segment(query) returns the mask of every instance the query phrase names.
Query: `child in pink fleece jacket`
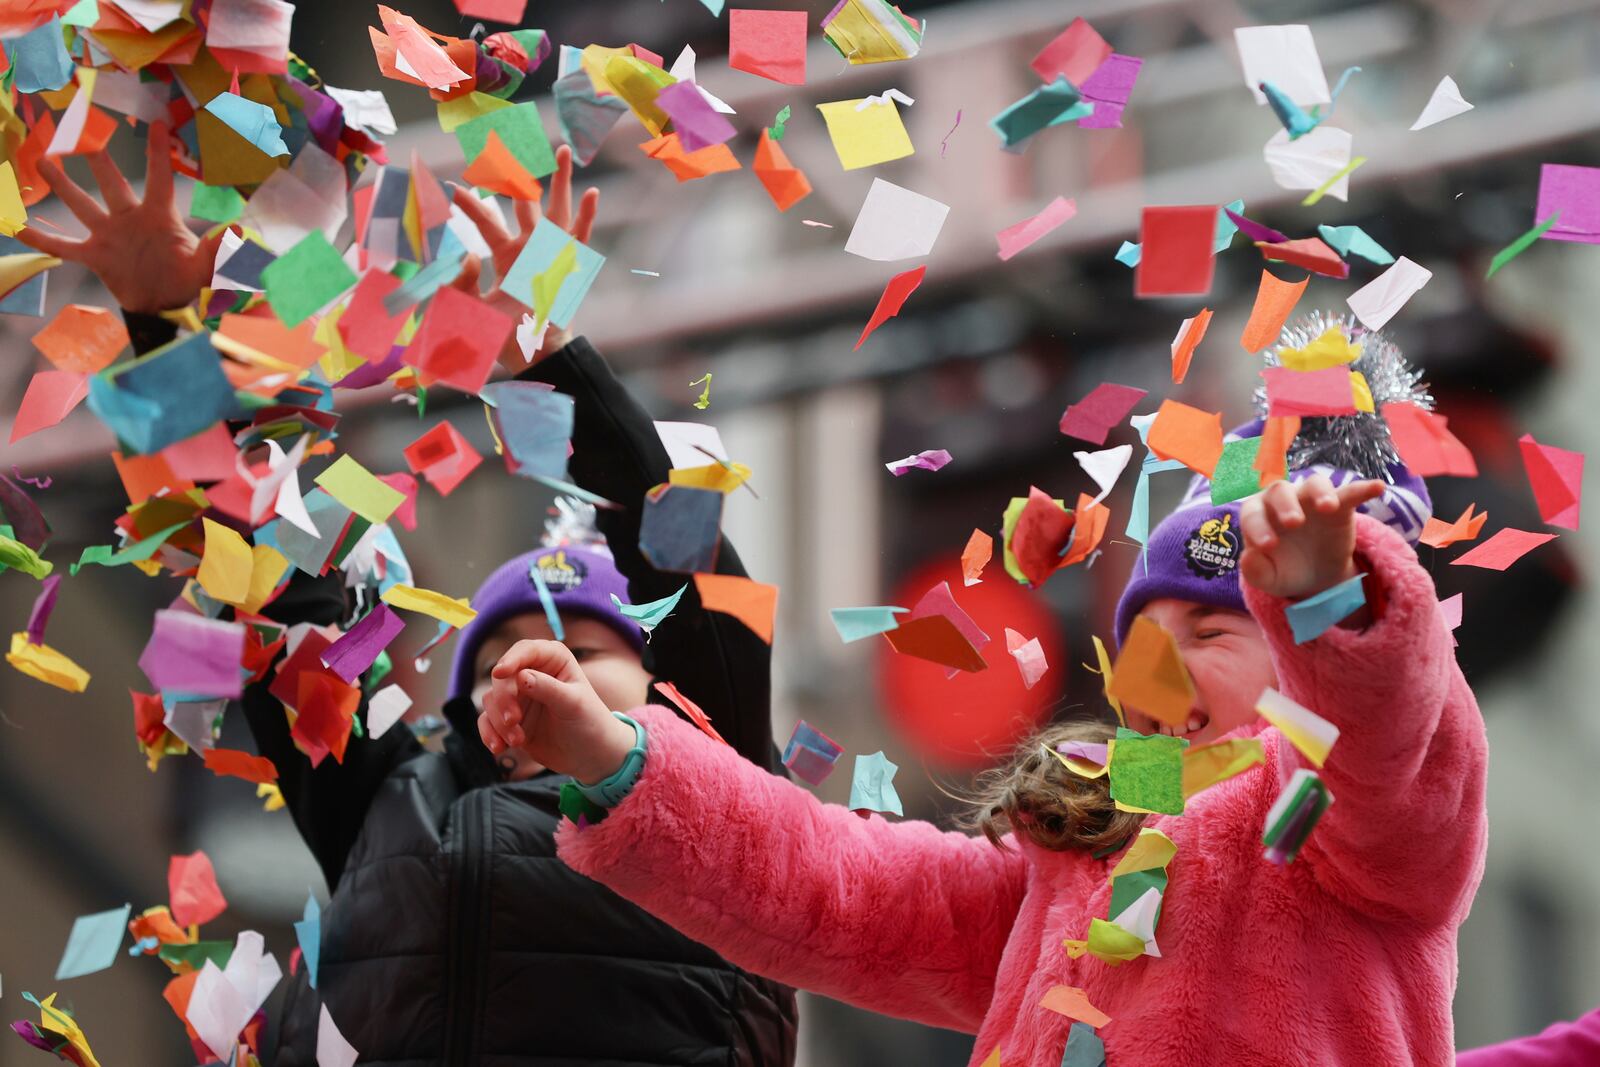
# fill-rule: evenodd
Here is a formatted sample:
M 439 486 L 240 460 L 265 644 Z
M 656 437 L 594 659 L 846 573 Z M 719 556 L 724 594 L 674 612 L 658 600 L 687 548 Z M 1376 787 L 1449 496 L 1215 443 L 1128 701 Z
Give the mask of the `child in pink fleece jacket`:
M 1432 581 L 1401 534 L 1357 509 L 1375 510 L 1395 526 L 1421 528 L 1413 501 L 1378 482 L 1333 482 L 1319 474 L 1296 485 L 1281 481 L 1239 505 L 1180 509 L 1156 530 L 1119 613 L 1119 633 L 1141 611 L 1173 630 L 1199 695 L 1184 734 L 1193 744 L 1249 734 L 1263 740 L 1268 763 L 1192 797 L 1183 816 L 1145 817 L 1176 843 L 1158 933 L 1161 954 L 1114 966 L 1063 948 L 1109 910 L 1108 874 L 1121 855 L 1044 849 L 1020 824 L 1002 846 L 923 823 L 865 819 L 756 768 L 669 712 L 642 708 L 626 720 L 601 705 L 560 645 L 531 641 L 501 660 L 478 727 L 492 751 L 515 746 L 587 783 L 605 816 L 558 832 L 560 858 L 751 971 L 882 1013 L 976 1034 L 975 1066 L 999 1050 L 1004 1067 L 1060 1067 L 1072 1021 L 1039 1003 L 1055 985 L 1078 987 L 1112 1020 L 1100 1029 L 1110 1067 L 1358 1067 L 1451 1064 L 1455 936 L 1483 870 L 1486 739 L 1474 698 L 1457 666 Z M 1252 708 L 1267 684 L 1332 721 L 1342 733 L 1321 773 L 1335 800 L 1291 865 L 1262 859 L 1263 820 L 1300 757 Z M 1358 573 L 1367 574 L 1368 609 L 1304 644 L 1295 644 L 1284 608 Z

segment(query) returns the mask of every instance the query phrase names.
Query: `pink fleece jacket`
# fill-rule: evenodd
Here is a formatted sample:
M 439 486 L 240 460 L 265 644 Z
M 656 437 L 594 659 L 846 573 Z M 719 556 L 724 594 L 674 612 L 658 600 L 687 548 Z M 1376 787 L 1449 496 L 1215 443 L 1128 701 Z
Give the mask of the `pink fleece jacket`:
M 1555 1024 L 1539 1034 L 1463 1052 L 1457 1060 L 1457 1067 L 1588 1067 L 1600 1063 L 1600 1008 L 1574 1021 Z
M 1457 665 L 1432 582 L 1402 538 L 1372 519 L 1361 517 L 1357 546 L 1388 597 L 1383 617 L 1362 632 L 1338 628 L 1296 647 L 1279 601 L 1247 589 L 1248 605 L 1268 637 L 1281 691 L 1336 723 L 1343 732 L 1322 774 L 1336 800 L 1292 866 L 1278 867 L 1262 857 L 1263 820 L 1298 756 L 1274 729 L 1250 728 L 1265 741 L 1268 763 L 1193 798 L 1184 816 L 1148 820 L 1178 844 L 1157 936 L 1162 955 L 1112 967 L 1092 957 L 1069 959 L 1061 941 L 1085 936 L 1091 918 L 1107 916 L 1112 858 L 1046 851 L 1016 838 L 1009 850 L 920 822 L 867 820 L 758 769 L 663 709 L 634 712 L 649 732 L 649 754 L 633 792 L 598 825 L 558 831 L 560 858 L 751 971 L 885 1014 L 976 1034 L 974 1065 L 1000 1046 L 1004 1067 L 1059 1067 L 1071 1021 L 1038 1005 L 1055 984 L 1079 987 L 1113 1020 L 1101 1029 L 1111 1067 L 1341 1067 L 1443 1067 L 1454 1061 L 1451 1006 L 1456 970 L 1455 937 L 1481 875 L 1485 844 L 1485 735 L 1475 700 Z

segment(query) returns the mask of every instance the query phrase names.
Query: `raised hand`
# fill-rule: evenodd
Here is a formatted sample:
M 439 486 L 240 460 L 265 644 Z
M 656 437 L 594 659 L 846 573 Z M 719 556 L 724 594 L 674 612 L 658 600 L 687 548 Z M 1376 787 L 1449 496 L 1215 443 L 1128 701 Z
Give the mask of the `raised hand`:
M 86 157 L 104 199 L 104 206 L 69 177 L 57 161 L 46 157 L 39 164 L 39 174 L 88 231 L 84 239 L 63 238 L 27 225 L 16 234 L 18 239 L 36 250 L 66 261 L 81 263 L 96 274 L 122 308 L 147 314 L 191 305 L 210 280 L 223 231 L 204 239 L 191 232 L 175 203 L 169 131 L 164 122 L 151 125 L 147 141 L 147 169 L 143 200 L 138 198 L 119 169 L 103 151 Z
M 587 680 L 570 650 L 559 641 L 525 640 L 513 645 L 493 668 L 491 689 L 483 698 L 478 724 L 481 739 L 493 755 L 519 747 L 539 764 L 588 784 L 600 782 L 620 768 L 634 742 L 634 730 L 611 713 Z
M 1318 475 L 1296 484 L 1280 480 L 1244 502 L 1239 523 L 1246 548 L 1240 563 L 1242 578 L 1255 588 L 1274 596 L 1293 599 L 1311 596 L 1359 574 L 1354 559 L 1356 512 L 1360 505 L 1383 494 L 1383 482 L 1372 480 L 1353 482 L 1336 489 L 1326 477 Z
M 475 224 L 490 250 L 496 277 L 503 278 L 522 251 L 538 224 L 553 224 L 584 243 L 588 243 L 599 204 L 599 189 L 590 188 L 582 195 L 574 219 L 572 195 L 572 154 L 569 146 L 562 145 L 556 151 L 557 167 L 542 205 L 520 200 L 514 202 L 518 233 L 513 236 L 484 205 L 483 201 L 469 189 L 453 184 L 453 200 Z M 543 343 L 530 360 L 524 358 L 513 337 L 499 356 L 500 363 L 513 374 L 563 347 L 570 339 L 569 332 L 552 328 L 546 331 Z M 484 300 L 520 321 L 527 306 L 497 288 Z M 464 291 L 477 295 L 481 268 L 474 257 L 467 262 L 460 277 L 453 284 Z

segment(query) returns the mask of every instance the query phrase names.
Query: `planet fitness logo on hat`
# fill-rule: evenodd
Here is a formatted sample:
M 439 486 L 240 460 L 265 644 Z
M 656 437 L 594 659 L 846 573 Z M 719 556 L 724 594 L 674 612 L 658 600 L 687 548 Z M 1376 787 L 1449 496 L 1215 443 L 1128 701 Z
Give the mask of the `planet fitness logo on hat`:
M 537 557 L 534 564 L 549 591 L 554 595 L 572 591 L 582 585 L 588 575 L 586 564 L 581 559 L 569 557 L 565 549 L 556 549 Z
M 1207 520 L 1195 529 L 1186 541 L 1183 552 L 1185 561 L 1193 573 L 1208 580 L 1232 575 L 1237 567 L 1242 545 L 1233 524 L 1233 514 L 1225 511 L 1221 516 Z

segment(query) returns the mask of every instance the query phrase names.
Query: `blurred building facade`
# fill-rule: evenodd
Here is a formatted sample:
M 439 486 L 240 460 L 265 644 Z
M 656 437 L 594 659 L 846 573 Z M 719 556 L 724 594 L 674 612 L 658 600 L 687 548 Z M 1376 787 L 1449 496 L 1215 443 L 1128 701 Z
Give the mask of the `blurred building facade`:
M 1542 242 L 1485 285 L 1488 257 L 1530 226 L 1540 162 L 1600 164 L 1600 27 L 1592 1 L 1240 4 L 1131 0 L 969 2 L 927 8 L 927 48 L 915 62 L 851 69 L 818 43 L 802 90 L 730 72 L 708 45 L 717 29 L 697 2 L 554 6 L 548 22 L 559 42 L 635 40 L 672 58 L 687 37 L 701 53 L 700 79 L 737 109 L 746 132 L 793 108 L 785 149 L 817 191 L 781 216 L 748 172 L 682 185 L 637 150 L 629 119 L 586 175 L 603 193 L 594 245 L 610 258 L 578 321 L 659 417 L 714 422 L 759 493 L 730 496 L 724 526 L 757 579 L 779 584 L 777 734 L 804 717 L 856 752 L 887 751 L 910 816 L 947 817 L 959 771 L 924 765 L 885 719 L 873 643 L 840 645 L 827 609 L 884 602 L 925 565 L 955 558 L 975 525 L 995 532 L 1006 501 L 1035 485 L 1065 497 L 1089 486 L 1055 422 L 1066 405 L 1106 379 L 1167 392 L 1170 338 L 1198 301 L 1134 301 L 1131 273 L 1111 258 L 1120 239 L 1135 239 L 1143 204 L 1245 202 L 1250 216 L 1297 236 L 1321 223 L 1358 224 L 1387 248 L 1435 271 L 1392 327 L 1484 468 L 1479 481 L 1433 485 L 1438 513 L 1450 519 L 1474 501 L 1499 525 L 1539 528 L 1514 443 L 1520 433 L 1582 452 L 1600 446 L 1600 365 L 1586 358 L 1600 283 L 1587 246 Z M 283 959 L 308 885 L 323 889 L 285 814 L 264 814 L 239 782 L 217 782 L 192 760 L 167 762 L 151 777 L 135 753 L 125 689 L 144 683 L 134 665 L 150 613 L 172 590 L 133 571 L 89 569 L 66 585 L 54 627 L 97 677 L 87 696 L 70 698 L 7 671 L 0 675 L 0 904 L 15 921 L 0 944 L 4 988 L 44 993 L 73 916 L 130 901 L 140 908 L 164 898 L 167 855 L 206 848 L 233 906 L 214 935 L 255 925 Z M 1502 575 L 1436 565 L 1442 591 L 1466 593 L 1460 653 L 1491 732 L 1491 845 L 1484 884 L 1462 937 L 1457 1027 L 1463 1047 L 1522 1033 L 1600 1003 L 1600 860 L 1581 846 L 1600 803 L 1600 722 L 1587 710 L 1600 665 L 1587 649 L 1600 608 L 1587 582 L 1598 539 L 1575 532 Z M 1350 201 L 1307 208 L 1272 182 L 1259 152 L 1278 124 L 1243 91 L 1231 32 L 1237 25 L 1309 21 L 1328 72 L 1362 66 L 1332 117 L 1370 161 L 1352 176 Z M 1000 153 L 985 120 L 1032 87 L 1027 61 L 1074 14 L 1089 18 L 1119 51 L 1146 59 L 1122 130 L 1052 130 L 1019 156 Z M 446 502 L 424 491 L 417 532 L 402 537 L 421 584 L 461 595 L 537 534 L 547 495 L 485 467 Z M 857 352 L 852 346 L 895 265 L 844 255 L 842 241 L 874 176 L 952 205 L 922 290 Z M 108 539 L 116 483 L 100 426 L 82 411 L 62 428 L 8 448 L 5 463 L 57 479 L 40 500 L 57 529 L 56 560 Z M 1093 569 L 1064 572 L 1038 593 L 1067 636 L 1046 680 L 1052 711 L 1078 715 L 1098 706 L 1088 637 L 1109 632 L 1109 612 L 1137 548 L 1119 535 L 1131 492 L 1113 494 L 1113 540 Z M 187 1049 L 159 994 L 164 974 L 152 961 L 125 961 L 64 991 L 106 1063 L 182 1061 Z M 296 44 L 332 83 L 380 89 L 417 117 L 389 142 L 398 165 L 416 152 L 442 177 L 459 171 L 460 152 L 400 86 L 379 81 L 358 29 L 369 10 L 299 11 Z M 1243 422 L 1257 363 L 1236 346 L 1261 268 L 1240 237 L 1218 263 L 1211 326 L 1181 398 Z M 964 1063 L 971 1042 L 808 999 L 803 1037 L 806 1064 Z M 895 88 L 917 101 L 904 115 L 918 154 L 868 170 L 842 173 L 812 105 Z M 400 447 L 445 415 L 485 452 L 491 443 L 470 404 L 416 414 L 373 389 L 345 406 L 352 451 L 400 467 Z M 1008 264 L 996 259 L 993 233 L 1034 213 L 1057 194 L 1077 199 L 1078 216 Z M 1477 110 L 1424 132 L 1406 131 L 1441 75 L 1452 74 Z M 0 411 L 15 411 L 38 321 L 0 321 L 15 357 L 0 373 Z M 881 464 L 932 447 L 957 457 L 947 470 L 892 479 Z M 423 709 L 437 706 L 444 671 L 401 664 L 401 680 Z M 64 267 L 56 273 L 49 308 L 107 297 Z M 1339 307 L 1354 285 L 1317 278 L 1301 306 Z M 30 589 L 0 593 L 9 618 L 25 614 Z M 706 372 L 714 373 L 709 411 L 690 407 Z M 406 9 L 442 32 L 465 32 L 415 4 Z M 847 798 L 844 772 L 817 790 L 826 801 Z M 0 1066 L 38 1054 L 0 1042 Z M 1170 503 L 1180 484 L 1157 481 L 1154 507 Z M 241 721 L 228 722 L 223 743 L 247 744 Z M 754 143 L 748 132 L 733 147 L 747 161 Z

